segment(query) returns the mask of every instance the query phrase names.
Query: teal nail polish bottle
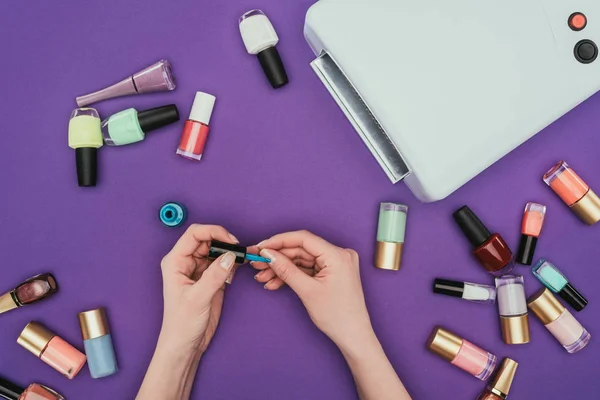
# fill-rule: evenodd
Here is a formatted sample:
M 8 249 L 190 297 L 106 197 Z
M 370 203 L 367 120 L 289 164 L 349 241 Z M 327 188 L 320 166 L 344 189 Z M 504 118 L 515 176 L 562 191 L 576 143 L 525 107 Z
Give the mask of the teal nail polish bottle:
M 105 143 L 111 146 L 119 146 L 134 143 L 141 141 L 145 138 L 145 134 L 151 131 L 175 122 L 179 120 L 179 114 L 176 105 L 168 105 L 139 112 L 133 108 L 128 109 L 114 114 L 102 122 L 102 131 Z

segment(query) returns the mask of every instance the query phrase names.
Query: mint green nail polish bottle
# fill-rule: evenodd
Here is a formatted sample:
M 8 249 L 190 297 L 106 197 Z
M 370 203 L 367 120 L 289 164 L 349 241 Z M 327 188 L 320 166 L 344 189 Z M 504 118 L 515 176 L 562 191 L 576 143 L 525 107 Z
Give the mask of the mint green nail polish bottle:
M 105 143 L 111 146 L 118 146 L 130 144 L 141 141 L 145 138 L 145 134 L 151 131 L 175 122 L 179 120 L 179 113 L 176 106 L 172 104 L 139 112 L 133 108 L 128 109 L 114 114 L 102 122 L 102 131 Z
M 374 263 L 376 268 L 387 270 L 399 270 L 401 265 L 402 253 L 405 236 L 406 221 L 408 209 L 407 205 L 385 202 L 380 205 L 377 235 L 377 240 Z

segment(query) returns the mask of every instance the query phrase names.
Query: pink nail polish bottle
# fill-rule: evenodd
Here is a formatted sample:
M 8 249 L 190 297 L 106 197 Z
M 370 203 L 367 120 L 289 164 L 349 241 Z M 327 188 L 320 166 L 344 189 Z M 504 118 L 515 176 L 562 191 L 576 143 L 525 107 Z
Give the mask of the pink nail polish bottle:
M 57 336 L 42 325 L 36 322 L 30 322 L 24 329 L 17 340 L 18 343 L 46 363 L 68 378 L 73 379 L 81 369 L 86 361 L 86 356 L 61 338 Z
M 428 340 L 427 346 L 429 350 L 445 359 L 454 365 L 460 368 L 481 380 L 485 380 L 489 378 L 496 367 L 497 357 L 449 331 L 437 326 L 432 332 Z

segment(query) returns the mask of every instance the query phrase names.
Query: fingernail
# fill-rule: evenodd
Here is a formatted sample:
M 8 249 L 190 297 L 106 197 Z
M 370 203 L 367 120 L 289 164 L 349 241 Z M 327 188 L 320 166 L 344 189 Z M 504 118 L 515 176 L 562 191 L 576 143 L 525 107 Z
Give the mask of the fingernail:
M 272 253 L 267 250 L 261 250 L 260 253 L 260 255 L 271 260 L 272 261 L 268 264 L 272 264 L 276 262 L 276 258 L 272 255 Z
M 256 273 L 258 274 L 254 275 L 254 280 L 258 280 L 258 275 L 261 273 Z
M 231 284 L 233 279 L 234 274 L 233 270 L 228 276 L 225 282 L 227 284 Z
M 257 247 L 260 248 L 263 244 L 267 242 L 267 240 L 265 240 L 261 241 L 261 242 L 257 244 Z
M 228 252 L 221 258 L 220 262 L 220 266 L 227 271 L 228 271 L 233 267 L 236 257 L 234 253 L 232 252 Z
M 267 287 L 268 283 L 266 283 L 263 287 L 263 289 L 267 290 L 268 288 Z
M 229 238 L 234 242 L 237 244 L 239 244 L 239 240 L 234 236 L 235 235 L 229 234 Z

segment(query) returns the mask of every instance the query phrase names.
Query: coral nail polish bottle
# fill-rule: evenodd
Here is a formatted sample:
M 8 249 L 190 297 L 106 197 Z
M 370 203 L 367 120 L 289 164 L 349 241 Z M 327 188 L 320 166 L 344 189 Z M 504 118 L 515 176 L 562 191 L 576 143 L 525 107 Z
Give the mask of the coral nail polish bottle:
M 86 361 L 86 356 L 61 338 L 57 336 L 42 325 L 36 322 L 30 322 L 24 329 L 17 340 L 18 343 L 46 363 L 68 378 L 73 379 L 80 371 Z
M 543 176 L 544 181 L 582 221 L 588 225 L 593 225 L 600 221 L 600 198 L 569 166 L 565 161 L 560 161 Z
M 213 110 L 216 99 L 216 96 L 201 92 L 197 92 L 193 103 L 189 118 L 185 123 L 184 128 L 176 154 L 188 159 L 199 161 L 201 160 L 209 131 L 209 123 Z
M 481 265 L 491 274 L 495 276 L 501 276 L 510 272 L 515 266 L 510 248 L 501 236 L 497 233 L 492 234 L 468 206 L 463 206 L 453 214 L 454 219 L 462 231 L 474 248 L 472 253 L 478 260 Z
M 528 202 L 525 208 L 522 223 L 522 234 L 516 259 L 521 264 L 531 266 L 538 238 L 540 235 L 544 223 L 546 211 L 546 206 L 536 203 Z
M 31 384 L 25 389 L 4 379 L 0 378 L 0 398 L 11 400 L 65 400 L 64 397 L 53 390 L 43 385 L 36 383 Z

